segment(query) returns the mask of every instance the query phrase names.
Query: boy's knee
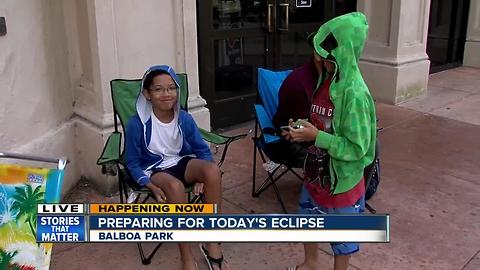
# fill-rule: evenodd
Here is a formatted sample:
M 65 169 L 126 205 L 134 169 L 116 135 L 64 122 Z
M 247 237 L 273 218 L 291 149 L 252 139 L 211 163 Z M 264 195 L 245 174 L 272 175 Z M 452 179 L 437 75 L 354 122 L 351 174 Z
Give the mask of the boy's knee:
M 163 186 L 166 189 L 172 193 L 176 194 L 180 194 L 184 192 L 184 185 L 178 180 L 171 179 L 171 180 L 165 182 Z
M 216 164 L 212 163 L 210 164 L 208 164 L 204 169 L 204 173 L 206 180 L 206 181 L 210 182 L 215 181 L 220 181 L 221 177 L 221 172 L 219 168 Z

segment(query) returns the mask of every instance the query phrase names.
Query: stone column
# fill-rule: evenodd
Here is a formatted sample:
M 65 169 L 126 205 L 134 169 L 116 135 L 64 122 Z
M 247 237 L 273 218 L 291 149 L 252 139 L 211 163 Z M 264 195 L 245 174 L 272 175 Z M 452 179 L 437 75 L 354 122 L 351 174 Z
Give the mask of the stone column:
M 77 166 L 81 176 L 93 182 L 102 194 L 112 194 L 117 192 L 117 181 L 115 177 L 107 177 L 101 174 L 101 168 L 95 163 L 101 153 L 105 142 L 113 130 L 114 126 L 109 85 L 109 80 L 119 77 L 119 70 L 118 43 L 116 37 L 116 23 L 114 13 L 114 2 L 110 0 L 101 1 L 95 0 L 69 0 L 64 2 L 65 26 L 67 30 L 69 57 L 69 69 L 70 77 L 74 90 L 74 117 L 76 121 L 75 141 L 77 150 Z
M 188 73 L 190 90 L 189 101 L 190 111 L 201 127 L 208 129 L 210 124 L 209 111 L 204 107 L 206 102 L 199 94 L 198 65 L 196 33 L 196 11 L 195 0 L 170 1 L 142 0 L 141 4 L 132 0 L 117 1 L 113 0 L 67 0 L 65 4 L 65 12 L 72 15 L 66 22 L 71 32 L 69 47 L 72 52 L 70 60 L 72 82 L 76 82 L 74 111 L 78 119 L 76 139 L 80 160 L 79 165 L 82 175 L 93 182 L 105 195 L 117 192 L 116 178 L 103 176 L 96 162 L 108 137 L 114 129 L 113 114 L 109 82 L 113 79 L 123 78 L 128 79 L 140 78 L 149 66 L 157 64 L 169 64 L 178 72 Z
M 358 0 L 357 9 L 366 15 L 369 23 L 369 34 L 360 63 L 360 67 L 364 78 L 375 100 L 391 104 L 396 104 L 425 93 L 427 89 L 430 62 L 426 53 L 426 47 L 430 0 Z
M 465 46 L 464 56 L 463 63 L 465 66 L 476 67 L 480 67 L 480 1 L 472 0 L 470 3 L 469 16 L 468 21 L 467 32 L 467 36 Z
M 205 99 L 201 98 L 199 89 L 198 48 L 197 35 L 196 0 L 184 0 L 182 1 L 175 1 L 175 13 L 177 19 L 176 26 L 182 34 L 177 36 L 178 54 L 184 57 L 177 57 L 177 66 L 179 67 L 188 74 L 189 86 L 189 97 L 188 102 L 189 112 L 194 118 L 198 126 L 210 131 L 210 111 L 204 106 L 207 104 Z

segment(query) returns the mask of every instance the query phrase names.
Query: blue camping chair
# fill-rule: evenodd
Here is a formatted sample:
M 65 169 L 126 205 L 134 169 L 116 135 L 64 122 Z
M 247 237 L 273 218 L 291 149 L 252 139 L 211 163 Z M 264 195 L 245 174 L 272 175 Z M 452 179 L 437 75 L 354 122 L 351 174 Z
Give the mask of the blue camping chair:
M 258 70 L 258 92 L 259 104 L 254 104 L 256 117 L 255 132 L 253 139 L 254 145 L 253 171 L 252 182 L 252 196 L 257 197 L 270 186 L 272 186 L 283 211 L 287 212 L 276 183 L 283 175 L 290 171 L 302 181 L 304 179 L 292 169 L 295 168 L 294 163 L 288 161 L 288 156 L 279 161 L 278 157 L 273 157 L 269 148 L 275 147 L 276 143 L 280 142 L 281 138 L 275 134 L 276 130 L 272 122 L 273 117 L 277 111 L 278 103 L 278 93 L 282 83 L 292 70 L 276 72 L 260 68 Z M 376 191 L 380 178 L 379 142 L 377 138 L 374 161 L 364 169 L 364 176 L 366 188 L 366 199 L 369 200 Z M 256 186 L 256 155 L 257 149 L 263 162 L 266 163 L 266 157 L 270 160 L 280 165 L 271 171 L 267 171 L 268 175 L 257 189 Z M 376 211 L 366 200 L 365 206 L 372 213 L 376 213 Z M 283 170 L 279 169 L 287 168 Z
M 284 80 L 291 72 L 291 70 L 277 72 L 259 68 L 258 71 L 258 98 L 259 104 L 254 105 L 256 117 L 255 129 L 255 133 L 252 139 L 254 143 L 253 171 L 252 180 L 252 196 L 257 197 L 271 185 L 283 211 L 287 214 L 287 211 L 276 183 L 283 175 L 290 171 L 303 182 L 302 177 L 293 170 L 293 165 L 285 160 L 280 160 L 273 158 L 270 154 L 269 147 L 274 147 L 274 144 L 280 142 L 281 138 L 275 134 L 276 129 L 271 121 L 277 110 L 278 104 L 278 94 L 280 87 Z M 266 158 L 280 165 L 275 168 L 271 171 L 267 171 L 267 176 L 257 189 L 256 186 L 256 165 L 257 149 L 264 164 L 268 161 Z

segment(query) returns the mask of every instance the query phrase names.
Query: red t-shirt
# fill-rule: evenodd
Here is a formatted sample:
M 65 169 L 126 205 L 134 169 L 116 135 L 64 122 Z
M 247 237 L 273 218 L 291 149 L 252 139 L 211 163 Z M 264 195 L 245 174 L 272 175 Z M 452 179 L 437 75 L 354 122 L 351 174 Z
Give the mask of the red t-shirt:
M 311 196 L 317 203 L 327 208 L 338 208 L 347 207 L 355 204 L 365 192 L 364 180 L 362 176 L 361 181 L 354 187 L 348 191 L 339 194 L 333 195 L 330 194 L 330 183 L 327 183 L 324 188 L 319 184 L 313 184 L 305 181 L 305 185 Z M 334 109 L 333 103 L 331 102 L 329 93 L 330 83 L 330 79 L 327 79 L 317 90 L 314 95 L 310 111 L 310 122 L 320 130 L 326 131 L 332 133 L 332 121 Z

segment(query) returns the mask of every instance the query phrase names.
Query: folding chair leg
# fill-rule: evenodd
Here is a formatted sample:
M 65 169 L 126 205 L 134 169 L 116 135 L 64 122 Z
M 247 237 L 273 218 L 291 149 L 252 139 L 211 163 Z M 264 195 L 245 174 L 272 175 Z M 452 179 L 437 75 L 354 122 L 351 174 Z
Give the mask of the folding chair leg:
M 221 158 L 218 164 L 216 165 L 220 168 L 223 164 L 224 160 L 225 162 L 226 154 L 227 153 L 230 143 L 234 140 L 228 140 L 228 141 L 225 145 L 224 150 L 223 150 Z
M 148 256 L 145 256 L 144 249 L 143 251 L 142 243 L 137 243 L 137 244 L 141 259 L 143 265 L 147 265 L 150 264 L 152 259 L 162 245 L 164 243 L 158 243 Z M 202 201 L 203 201 L 203 197 L 201 194 L 200 196 L 196 195 L 192 197 L 191 198 L 190 193 L 188 193 L 188 202 L 191 203 L 198 203 Z M 140 199 L 141 195 L 139 194 L 136 199 L 134 203 L 138 203 Z M 148 195 L 144 198 L 142 203 L 145 203 L 148 198 L 152 196 Z
M 276 177 L 274 177 L 275 173 L 280 169 L 280 166 L 275 169 L 272 173 L 267 172 L 268 176 L 262 183 L 258 189 L 256 187 L 256 170 L 258 138 L 253 137 L 252 139 L 254 144 L 253 168 L 252 177 L 252 197 L 257 197 L 270 186 L 273 186 L 274 192 L 277 198 L 284 213 L 288 213 L 278 188 L 275 182 L 280 179 L 283 175 L 289 171 L 292 171 L 297 177 L 301 178 L 297 173 L 290 169 L 286 170 L 281 173 Z M 261 151 L 258 151 L 261 157 L 263 162 L 267 162 L 265 158 Z
M 143 251 L 142 245 L 141 243 L 137 243 L 137 244 L 139 251 L 141 259 L 143 265 L 147 265 L 151 263 L 151 260 L 163 243 L 158 243 L 151 253 L 146 257 Z
M 376 210 L 371 206 L 370 206 L 368 202 L 365 202 L 365 208 L 371 212 L 373 214 L 377 213 L 376 212 Z
M 296 172 L 292 168 L 288 168 L 289 171 L 292 172 L 303 184 L 303 178 Z
M 271 184 L 273 185 L 274 192 L 280 204 L 282 209 L 285 214 L 288 214 L 288 211 L 287 211 L 282 198 L 281 197 L 280 193 L 276 184 L 275 183 Z
M 122 181 L 119 175 L 118 178 L 118 183 L 120 199 L 120 203 L 127 203 L 128 197 L 128 188 L 127 184 Z
M 252 138 L 254 145 L 253 162 L 252 183 L 252 197 L 256 197 L 259 195 L 256 195 L 255 181 L 256 179 L 256 156 L 257 149 L 256 140 L 254 137 Z M 254 132 L 256 133 L 256 131 Z M 256 134 L 254 135 L 256 136 Z
M 256 155 L 258 144 L 257 146 L 258 140 L 258 138 L 252 138 L 252 139 L 254 143 L 254 154 L 253 161 L 254 163 L 252 177 L 252 197 L 258 197 L 263 190 L 265 189 L 264 186 L 268 181 L 268 177 L 261 185 L 260 188 L 256 189 Z M 267 161 L 260 150 L 259 153 L 263 162 L 265 163 Z M 278 168 L 274 170 L 273 175 L 275 172 Z M 269 176 L 270 178 L 270 174 L 269 172 Z
M 120 203 L 124 203 L 124 199 L 123 186 L 123 182 L 120 177 L 119 175 L 118 177 L 118 184 L 120 199 Z
M 204 201 L 204 197 L 203 193 L 202 195 L 196 195 L 192 197 L 191 198 L 190 193 L 188 193 L 188 203 L 192 204 L 197 203 L 203 202 Z
M 279 180 L 282 176 L 288 172 L 288 170 L 286 170 L 281 173 L 276 177 L 274 179 L 274 175 L 278 169 L 278 168 L 274 170 L 273 173 L 268 173 L 268 177 L 263 181 L 259 188 L 254 191 L 253 197 L 258 197 L 264 191 L 269 187 L 275 184 L 275 182 Z
M 140 255 L 142 264 L 145 265 L 147 265 L 151 263 L 151 260 L 163 243 L 158 243 L 149 255 L 146 257 L 143 250 L 142 245 L 141 243 L 137 243 L 137 245 Z M 137 204 L 139 201 L 141 197 L 141 193 L 139 193 L 135 199 L 133 203 Z M 147 195 L 141 202 L 142 204 L 146 202 L 150 196 L 151 195 Z
M 152 195 L 148 194 L 143 200 L 141 203 L 142 204 L 146 203 L 147 201 L 150 197 L 155 199 Z
M 276 181 L 278 181 L 282 176 L 288 172 L 288 170 L 286 170 L 281 173 L 276 177 L 274 177 L 275 173 L 277 172 L 280 167 L 277 167 L 272 173 L 268 173 L 268 177 L 265 179 L 257 190 L 254 190 L 252 195 L 253 197 L 257 197 L 270 186 L 273 186 L 274 191 L 275 195 L 277 198 L 284 213 L 288 213 L 280 193 L 277 184 L 276 186 Z

